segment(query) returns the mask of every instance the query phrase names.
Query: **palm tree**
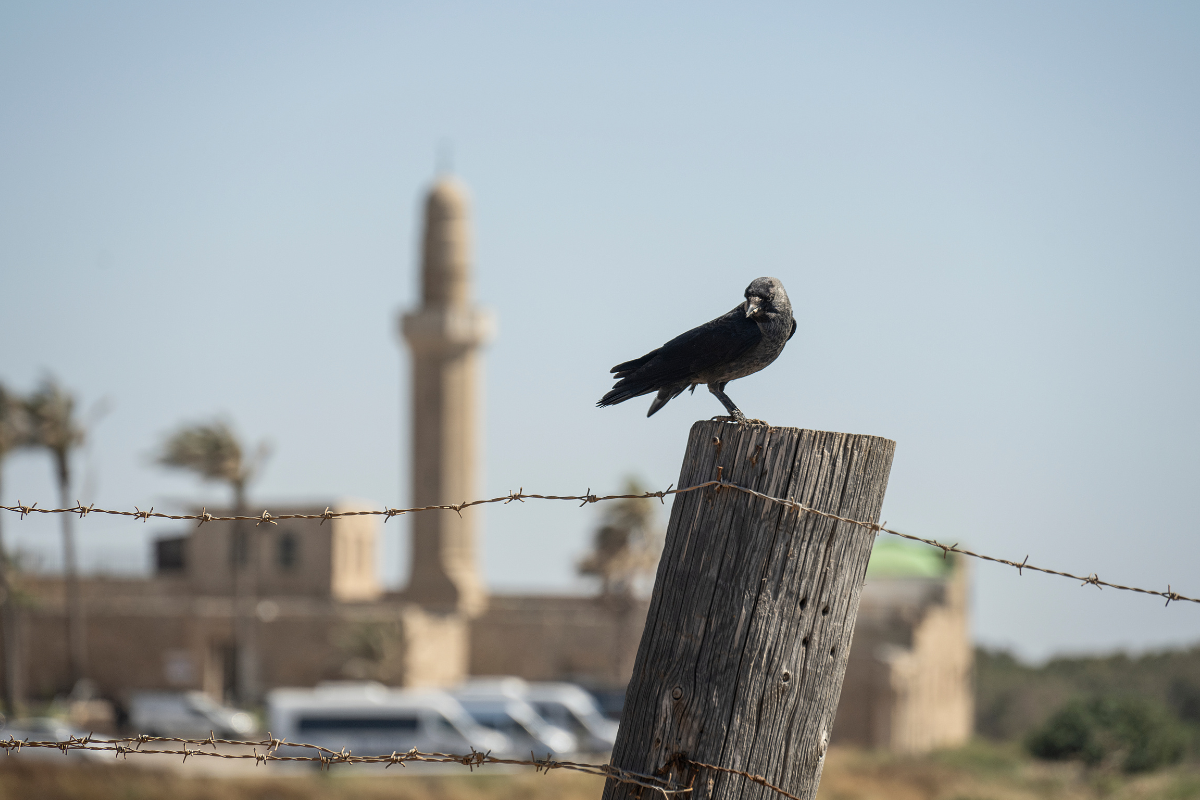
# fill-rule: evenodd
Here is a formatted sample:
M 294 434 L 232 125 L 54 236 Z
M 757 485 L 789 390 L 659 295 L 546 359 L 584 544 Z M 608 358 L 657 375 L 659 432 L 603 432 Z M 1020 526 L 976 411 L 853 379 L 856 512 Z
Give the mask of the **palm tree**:
M 192 471 L 205 480 L 227 483 L 233 491 L 235 509 L 240 513 L 246 506 L 246 487 L 254 477 L 267 453 L 266 445 L 261 443 L 253 461 L 245 459 L 241 442 L 227 421 L 218 419 L 209 423 L 182 426 L 166 438 L 157 460 L 162 465 Z
M 599 526 L 593 535 L 593 549 L 577 564 L 579 574 L 598 577 L 601 581 L 600 602 L 612 615 L 616 624 L 617 640 L 611 652 L 611 674 L 615 680 L 627 674 L 636 653 L 640 615 L 637 596 L 639 585 L 654 575 L 663 545 L 663 534 L 656 524 L 655 509 L 650 499 L 629 498 L 611 502 L 607 505 Z M 623 495 L 642 495 L 646 490 L 635 478 L 626 479 Z
M 19 716 L 22 705 L 22 690 L 20 679 L 19 641 L 17 612 L 9 578 L 9 557 L 3 543 L 3 536 L 0 532 L 0 613 L 4 654 L 4 667 L 5 679 L 2 687 L 4 707 L 10 718 Z M 3 498 L 3 460 L 9 452 L 27 441 L 29 434 L 25 410 L 21 401 L 0 384 L 0 498 Z
M 601 595 L 606 598 L 631 597 L 636 593 L 638 583 L 654 574 L 662 547 L 662 535 L 655 525 L 654 507 L 650 499 L 630 498 L 611 502 L 606 508 L 599 527 L 593 535 L 593 549 L 578 564 L 578 574 L 599 577 L 601 581 Z M 638 495 L 646 493 L 644 487 L 636 479 L 628 478 L 622 494 Z
M 75 418 L 75 398 L 51 376 L 47 376 L 33 394 L 26 398 L 23 404 L 29 424 L 29 435 L 25 444 L 47 448 L 53 457 L 60 498 L 60 506 L 64 508 L 73 506 L 70 499 L 72 450 L 83 442 L 84 430 Z M 68 666 L 72 685 L 87 676 L 87 656 L 84 606 L 80 590 L 72 514 L 61 514 L 64 555 L 64 571 L 67 605 L 67 634 Z
M 268 445 L 261 443 L 252 459 L 247 459 L 241 441 L 226 420 L 218 419 L 208 423 L 183 425 L 165 439 L 157 459 L 160 465 L 191 471 L 203 479 L 227 484 L 232 491 L 234 516 L 246 516 L 246 487 L 256 476 L 269 453 Z M 239 702 L 246 704 L 257 702 L 257 633 L 252 602 L 257 590 L 258 551 L 248 539 L 243 521 L 234 521 L 232 537 L 235 605 L 234 642 L 236 657 L 236 692 Z

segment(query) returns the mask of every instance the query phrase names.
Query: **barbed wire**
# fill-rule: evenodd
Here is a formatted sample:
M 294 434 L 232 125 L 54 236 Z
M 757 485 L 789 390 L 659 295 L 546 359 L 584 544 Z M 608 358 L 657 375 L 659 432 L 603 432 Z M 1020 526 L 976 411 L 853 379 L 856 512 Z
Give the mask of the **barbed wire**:
M 656 791 L 665 796 L 690 793 L 693 788 L 677 785 L 660 775 L 649 775 L 621 769 L 612 765 L 556 760 L 547 755 L 547 759 L 537 759 L 532 752 L 529 760 L 500 758 L 473 750 L 468 755 L 411 750 L 370 756 L 357 756 L 343 748 L 339 750 L 308 743 L 294 743 L 268 735 L 265 740 L 234 740 L 218 738 L 211 732 L 210 737 L 203 739 L 141 735 L 116 739 L 70 736 L 65 740 L 19 740 L 12 736 L 7 740 L 0 739 L 0 747 L 10 754 L 25 748 L 57 749 L 64 754 L 74 751 L 113 752 L 114 757 L 127 759 L 129 755 L 165 755 L 182 756 L 185 764 L 189 757 L 211 757 L 234 760 L 253 760 L 256 765 L 272 762 L 313 762 L 326 769 L 336 764 L 360 765 L 383 764 L 387 767 L 409 763 L 442 763 L 466 765 L 471 770 L 485 765 L 528 766 L 539 772 L 562 769 L 590 774 Z M 736 769 L 692 760 L 678 753 L 665 766 L 679 766 L 724 773 L 742 777 L 792 800 L 802 799 L 759 775 Z M 314 750 L 316 755 L 278 755 L 280 747 Z M 160 742 L 182 744 L 182 749 L 144 748 L 144 744 Z M 251 753 L 219 752 L 217 745 L 251 748 Z M 199 749 L 211 745 L 213 751 Z
M 413 750 L 366 756 L 306 743 L 294 743 L 272 737 L 259 741 L 219 739 L 212 735 L 206 739 L 142 736 L 114 739 L 100 739 L 90 736 L 58 741 L 0 740 L 0 746 L 9 754 L 27 747 L 59 750 L 65 754 L 77 750 L 112 752 L 118 759 L 136 755 L 182 756 L 185 763 L 190 756 L 254 761 L 256 765 L 271 762 L 313 762 L 327 769 L 335 764 L 363 764 L 454 763 L 473 769 L 487 764 L 534 767 L 538 772 L 562 769 L 586 773 L 651 790 L 665 797 L 690 793 L 691 786 L 681 786 L 660 775 L 645 775 L 610 765 L 536 758 L 532 752 L 529 760 L 501 758 L 476 751 L 464 755 Z M 418 507 L 333 511 L 328 507 L 320 514 L 272 514 L 266 510 L 257 515 L 215 516 L 203 508 L 199 514 L 168 514 L 151 510 L 120 511 L 79 504 L 70 508 L 40 508 L 34 505 L 0 506 L 4 510 L 21 515 L 76 513 L 82 518 L 94 513 L 142 519 L 196 520 L 200 524 L 218 521 L 254 521 L 256 526 L 273 525 L 279 521 L 297 519 L 332 519 L 357 516 L 393 516 L 439 510 L 460 512 L 475 506 L 536 500 L 575 501 L 582 507 L 591 503 L 628 499 L 657 499 L 665 503 L 665 497 L 705 490 L 738 492 L 801 514 L 805 513 L 918 542 L 941 550 L 944 557 L 951 553 L 1014 567 L 1021 575 L 1025 569 L 1080 581 L 1084 584 L 1164 597 L 1168 606 L 1173 600 L 1200 603 L 1200 599 L 1185 596 L 1169 587 L 1165 592 L 1102 581 L 1094 572 L 1084 576 L 1030 564 L 1028 555 L 1020 562 L 991 556 L 892 529 L 883 524 L 863 521 L 812 508 L 791 499 L 776 497 L 723 480 L 718 466 L 718 479 L 686 487 L 632 494 L 595 495 L 588 489 L 583 495 L 548 495 L 511 491 L 506 495 L 460 503 Z M 680 754 L 671 759 L 673 764 L 739 776 L 792 800 L 800 799 L 758 775 L 736 769 L 691 760 Z M 313 755 L 280 755 L 277 750 L 281 747 L 313 750 Z M 220 752 L 218 745 L 250 748 L 250 753 Z M 182 749 L 144 747 L 156 743 L 182 744 Z
M 75 751 L 110 752 L 117 758 L 127 759 L 131 755 L 155 755 L 182 756 L 184 763 L 192 756 L 236 760 L 253 760 L 256 766 L 272 762 L 309 762 L 326 769 L 336 764 L 358 765 L 377 764 L 404 766 L 408 763 L 433 763 L 460 764 L 472 770 L 487 765 L 527 766 L 546 773 L 558 769 L 581 772 L 652 790 L 666 797 L 691 793 L 691 786 L 681 786 L 659 775 L 648 775 L 618 768 L 610 764 L 599 764 L 536 758 L 532 752 L 529 760 L 502 758 L 472 750 L 468 755 L 412 750 L 359 757 L 344 748 L 339 750 L 308 743 L 295 743 L 269 735 L 265 740 L 235 740 L 218 738 L 211 734 L 207 739 L 195 739 L 142 735 L 122 738 L 70 737 L 65 740 L 19 740 L 12 736 L 7 740 L 0 739 L 0 746 L 9 754 L 18 753 L 25 748 L 56 749 L 65 754 Z M 738 770 L 692 761 L 678 755 L 672 763 L 742 776 L 792 800 L 801 799 L 761 777 Z M 313 750 L 313 755 L 282 755 L 277 752 L 282 747 Z M 248 748 L 251 752 L 221 752 L 219 745 Z M 183 749 L 143 747 L 155 743 L 181 744 Z
M 475 506 L 539 500 L 579 502 L 581 507 L 591 503 L 627 499 L 657 499 L 665 503 L 665 497 L 708 489 L 737 491 L 771 503 L 779 504 L 798 513 L 806 513 L 865 528 L 876 533 L 885 533 L 940 549 L 944 557 L 952 553 L 1015 568 L 1021 576 L 1024 569 L 1080 581 L 1082 586 L 1090 585 L 1162 597 L 1168 606 L 1173 600 L 1200 604 L 1200 599 L 1183 595 L 1168 585 L 1165 591 L 1141 588 L 1101 580 L 1096 573 L 1081 575 L 1030 564 L 1028 553 L 1021 562 L 975 552 L 964 548 L 901 532 L 873 522 L 858 520 L 811 508 L 791 499 L 775 497 L 725 481 L 720 476 L 723 467 L 718 467 L 718 479 L 687 487 L 633 494 L 594 495 L 589 488 L 584 495 L 550 495 L 525 493 L 523 489 L 500 496 L 454 504 L 432 505 L 420 507 L 333 511 L 328 507 L 320 514 L 271 514 L 267 509 L 256 515 L 219 516 L 208 513 L 204 507 L 199 514 L 168 514 L 154 510 L 142 511 L 138 506 L 132 511 L 106 509 L 80 503 L 70 508 L 38 508 L 36 503 L 30 505 L 0 506 L 0 510 L 17 513 L 23 520 L 27 515 L 73 513 L 83 518 L 91 514 L 123 516 L 139 519 L 197 520 L 199 524 L 218 521 L 254 521 L 257 525 L 276 525 L 280 520 L 311 519 L 327 520 L 356 516 L 382 516 L 386 519 L 406 514 L 442 510 L 460 512 Z

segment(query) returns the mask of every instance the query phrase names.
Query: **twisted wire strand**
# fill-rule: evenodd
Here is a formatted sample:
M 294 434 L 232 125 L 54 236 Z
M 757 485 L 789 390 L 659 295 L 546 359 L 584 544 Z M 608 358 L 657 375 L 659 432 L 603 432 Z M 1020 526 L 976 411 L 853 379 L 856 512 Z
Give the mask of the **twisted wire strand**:
M 610 764 L 602 764 L 534 758 L 528 760 L 500 758 L 473 750 L 468 755 L 412 750 L 358 757 L 343 747 L 339 750 L 308 743 L 295 743 L 269 735 L 265 740 L 237 740 L 218 738 L 212 733 L 209 738 L 199 739 L 142 735 L 123 738 L 70 737 L 61 741 L 18 740 L 11 736 L 8 740 L 0 740 L 0 746 L 9 754 L 28 748 L 55 749 L 65 754 L 72 751 L 110 752 L 117 758 L 127 759 L 131 755 L 159 755 L 182 756 L 184 764 L 190 756 L 234 760 L 253 760 L 256 765 L 273 762 L 313 762 L 326 769 L 336 764 L 358 765 L 383 764 L 387 767 L 409 763 L 434 763 L 461 764 L 471 770 L 487 765 L 527 766 L 546 773 L 556 769 L 580 772 L 652 790 L 666 797 L 690 793 L 691 787 L 680 786 L 658 775 L 648 775 L 618 768 Z M 676 756 L 674 763 L 694 768 L 740 776 L 791 800 L 802 800 L 760 775 Z M 315 755 L 280 755 L 277 751 L 282 747 L 313 750 Z M 246 747 L 252 750 L 248 753 L 219 752 L 217 745 Z M 143 747 L 144 744 L 181 743 L 182 748 Z M 210 745 L 212 750 L 201 749 Z
M 256 522 L 256 526 L 273 525 L 282 520 L 305 519 L 318 519 L 322 521 L 352 516 L 382 516 L 386 519 L 406 514 L 433 511 L 454 511 L 461 515 L 462 511 L 476 506 L 538 500 L 579 502 L 580 507 L 593 503 L 625 499 L 657 499 L 665 503 L 665 497 L 708 489 L 740 492 L 770 503 L 779 504 L 798 513 L 812 514 L 839 522 L 862 527 L 877 533 L 885 533 L 940 549 L 944 556 L 952 553 L 1015 568 L 1021 575 L 1025 569 L 1079 581 L 1084 585 L 1110 588 L 1165 598 L 1164 607 L 1174 601 L 1180 601 L 1200 604 L 1200 599 L 1181 594 L 1168 585 L 1165 591 L 1129 586 L 1100 579 L 1095 572 L 1084 575 L 1042 567 L 1029 563 L 1027 554 L 1021 562 L 975 552 L 968 549 L 901 532 L 873 522 L 849 518 L 811 508 L 791 499 L 775 497 L 722 480 L 718 479 L 687 487 L 633 494 L 595 495 L 588 489 L 583 495 L 552 495 L 525 493 L 523 489 L 500 496 L 451 504 L 404 508 L 333 511 L 328 507 L 320 514 L 272 514 L 266 510 L 257 515 L 220 516 L 209 513 L 203 508 L 199 514 L 167 514 L 153 510 L 143 511 L 137 506 L 134 511 L 113 510 L 79 504 L 70 508 L 38 508 L 36 503 L 29 505 L 0 506 L 0 510 L 17 513 L 23 520 L 27 515 L 73 513 L 83 518 L 91 514 L 123 516 L 138 519 L 196 520 L 200 526 L 207 522 L 244 520 Z
M 145 735 L 123 738 L 71 737 L 61 741 L 43 741 L 0 739 L 0 747 L 10 754 L 19 752 L 25 748 L 57 749 L 65 754 L 74 751 L 110 752 L 116 757 L 126 759 L 131 755 L 163 755 L 182 756 L 185 764 L 189 757 L 199 757 L 254 761 L 256 765 L 272 762 L 313 762 L 326 769 L 336 764 L 360 765 L 367 764 L 404 765 L 408 763 L 442 763 L 463 765 L 472 770 L 487 765 L 530 766 L 540 773 L 560 769 L 585 773 L 652 790 L 667 797 L 692 791 L 659 776 L 641 774 L 610 765 L 557 760 L 532 758 L 527 760 L 502 758 L 472 750 L 468 755 L 412 750 L 358 757 L 344 748 L 337 750 L 315 744 L 290 742 L 269 735 L 265 740 L 235 740 L 218 738 L 213 735 L 205 739 L 149 736 Z M 282 755 L 277 752 L 282 747 L 313 750 L 314 755 Z M 246 747 L 252 750 L 247 753 L 220 752 L 218 745 Z M 145 747 L 145 744 L 178 743 L 182 748 Z M 790 798 L 787 792 L 768 783 L 764 785 Z

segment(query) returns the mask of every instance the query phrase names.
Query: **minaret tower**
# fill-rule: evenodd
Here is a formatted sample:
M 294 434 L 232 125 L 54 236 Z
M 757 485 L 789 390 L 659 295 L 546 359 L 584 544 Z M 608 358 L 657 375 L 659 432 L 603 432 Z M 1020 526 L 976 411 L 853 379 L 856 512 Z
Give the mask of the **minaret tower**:
M 422 250 L 421 307 L 402 316 L 400 328 L 412 355 L 412 505 L 417 506 L 454 504 L 477 498 L 479 361 L 478 350 L 492 334 L 492 317 L 471 303 L 471 250 L 467 194 L 462 184 L 452 178 L 440 178 L 430 190 L 426 199 Z M 474 508 L 461 511 L 432 511 L 412 515 L 411 575 L 405 597 L 431 610 L 477 615 L 486 606 L 486 591 L 479 574 L 475 550 L 475 532 L 479 511 Z

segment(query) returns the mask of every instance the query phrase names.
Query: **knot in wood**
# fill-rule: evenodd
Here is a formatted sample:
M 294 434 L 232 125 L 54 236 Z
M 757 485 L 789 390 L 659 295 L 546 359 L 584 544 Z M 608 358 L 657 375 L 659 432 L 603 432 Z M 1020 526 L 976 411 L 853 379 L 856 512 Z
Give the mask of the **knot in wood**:
M 683 696 L 683 691 L 681 687 L 677 686 L 672 689 L 672 698 L 677 701 L 681 700 Z

